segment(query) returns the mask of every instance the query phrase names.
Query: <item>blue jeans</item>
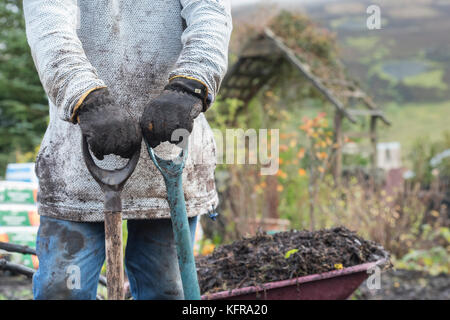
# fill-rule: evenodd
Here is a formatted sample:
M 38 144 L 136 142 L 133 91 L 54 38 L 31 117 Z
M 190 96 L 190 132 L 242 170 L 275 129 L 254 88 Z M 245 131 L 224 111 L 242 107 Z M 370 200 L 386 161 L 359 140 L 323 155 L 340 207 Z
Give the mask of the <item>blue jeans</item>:
M 33 278 L 33 294 L 35 299 L 96 299 L 99 275 L 105 259 L 104 223 L 92 223 L 67 221 L 41 216 L 36 245 L 39 267 Z M 131 293 L 134 299 L 183 299 L 181 280 L 179 272 L 176 249 L 173 237 L 172 227 L 170 219 L 156 219 L 154 220 L 128 220 L 128 237 L 125 254 L 125 268 L 130 284 Z M 189 219 L 192 240 L 194 239 L 197 217 Z

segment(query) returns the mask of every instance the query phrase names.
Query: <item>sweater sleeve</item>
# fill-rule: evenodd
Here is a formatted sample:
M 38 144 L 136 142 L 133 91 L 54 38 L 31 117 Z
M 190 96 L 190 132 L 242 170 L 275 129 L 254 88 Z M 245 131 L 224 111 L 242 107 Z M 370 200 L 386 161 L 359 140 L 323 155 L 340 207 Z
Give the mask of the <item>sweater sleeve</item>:
M 23 3 L 27 37 L 34 62 L 44 89 L 49 99 L 58 108 L 58 116 L 65 121 L 71 121 L 72 113 L 82 102 L 89 92 L 101 87 L 105 87 L 104 82 L 98 78 L 95 68 L 91 65 L 86 56 L 81 43 L 77 35 L 77 29 L 79 17 L 79 9 L 77 5 L 77 0 L 24 0 Z
M 227 70 L 228 62 L 228 46 L 232 29 L 231 9 L 229 0 L 180 0 L 183 9 L 181 13 L 186 22 L 187 27 L 184 31 L 181 38 L 183 48 L 174 68 L 170 74 L 170 78 L 181 76 L 195 79 L 203 83 L 207 86 L 209 92 L 214 100 L 219 88 L 222 80 Z

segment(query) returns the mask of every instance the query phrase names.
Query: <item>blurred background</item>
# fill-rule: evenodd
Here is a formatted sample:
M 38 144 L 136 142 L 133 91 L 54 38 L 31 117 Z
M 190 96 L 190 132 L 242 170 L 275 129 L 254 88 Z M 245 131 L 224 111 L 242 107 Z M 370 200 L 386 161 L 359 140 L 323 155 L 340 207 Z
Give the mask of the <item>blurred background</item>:
M 228 128 L 279 128 L 280 148 L 279 169 L 276 175 L 261 176 L 261 165 L 219 165 L 216 172 L 216 182 L 221 200 L 216 221 L 203 216 L 195 250 L 199 255 L 211 253 L 215 246 L 264 230 L 270 232 L 292 229 L 318 229 L 343 225 L 367 238 L 381 243 L 391 254 L 396 269 L 382 280 L 387 282 L 379 292 L 358 291 L 354 298 L 393 299 L 450 298 L 449 264 L 450 170 L 450 0 L 312 0 L 274 1 L 231 0 L 234 28 L 230 45 L 229 69 L 214 107 L 206 114 L 212 127 L 223 131 Z M 3 181 L 0 190 L 0 239 L 31 245 L 38 221 L 34 208 L 36 183 L 32 173 L 33 163 L 48 122 L 47 99 L 40 84 L 26 41 L 21 1 L 1 0 L 0 9 L 0 176 Z M 29 298 L 28 282 L 24 283 L 24 294 L 7 294 L 12 288 L 0 285 L 0 298 Z M 380 28 L 371 28 L 368 23 L 375 12 L 366 10 L 376 4 L 380 14 Z M 8 188 L 15 191 L 16 199 L 8 198 Z M 6 217 L 19 217 L 24 211 L 27 218 L 21 220 Z M 23 262 L 35 268 L 37 261 Z

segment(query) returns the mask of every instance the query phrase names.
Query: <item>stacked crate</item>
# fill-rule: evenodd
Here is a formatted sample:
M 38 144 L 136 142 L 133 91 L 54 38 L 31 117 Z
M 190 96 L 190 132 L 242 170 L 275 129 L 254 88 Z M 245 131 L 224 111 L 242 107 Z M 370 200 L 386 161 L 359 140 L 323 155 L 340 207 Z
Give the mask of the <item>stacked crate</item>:
M 0 241 L 29 246 L 35 249 L 35 243 L 39 221 L 39 217 L 37 213 L 36 197 L 37 193 L 37 185 L 32 175 L 28 180 L 21 176 L 20 181 L 14 181 L 14 175 L 8 174 L 7 170 L 6 181 L 0 181 Z M 32 268 L 37 268 L 38 264 L 36 256 L 32 255 L 24 255 L 16 253 L 11 253 L 0 250 L 0 256 L 6 256 L 12 262 L 19 263 Z

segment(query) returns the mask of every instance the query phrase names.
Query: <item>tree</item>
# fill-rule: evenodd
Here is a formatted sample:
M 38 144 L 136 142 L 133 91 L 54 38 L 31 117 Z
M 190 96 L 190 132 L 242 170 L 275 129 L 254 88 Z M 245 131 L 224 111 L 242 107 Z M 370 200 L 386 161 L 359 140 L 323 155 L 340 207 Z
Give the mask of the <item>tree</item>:
M 34 152 L 39 144 L 46 129 L 48 121 L 48 102 L 34 65 L 26 38 L 22 4 L 22 0 L 3 0 L 0 4 L 0 176 L 2 175 L 8 162 L 14 162 L 25 153 Z

